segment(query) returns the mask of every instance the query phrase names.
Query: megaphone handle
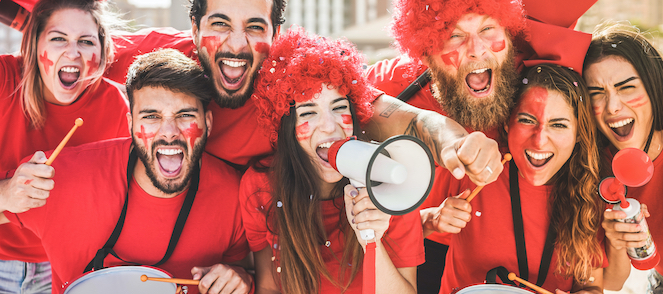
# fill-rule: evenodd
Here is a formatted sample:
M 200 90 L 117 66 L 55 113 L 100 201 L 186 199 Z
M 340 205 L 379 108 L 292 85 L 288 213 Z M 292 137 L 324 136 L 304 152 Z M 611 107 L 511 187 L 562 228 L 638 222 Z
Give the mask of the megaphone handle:
M 365 229 L 367 230 L 362 230 L 360 231 L 360 235 L 363 240 L 367 241 L 375 239 L 375 233 L 373 229 Z M 359 191 L 360 189 L 365 188 L 365 185 L 359 182 L 352 179 L 350 179 L 351 184 Z

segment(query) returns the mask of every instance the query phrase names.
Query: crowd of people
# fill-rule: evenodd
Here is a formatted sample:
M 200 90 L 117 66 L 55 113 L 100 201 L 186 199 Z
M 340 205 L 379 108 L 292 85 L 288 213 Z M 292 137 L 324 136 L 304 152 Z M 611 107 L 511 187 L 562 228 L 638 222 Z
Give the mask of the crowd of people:
M 319 37 L 296 25 L 283 29 L 286 0 L 190 0 L 191 31 L 155 27 L 129 33 L 104 0 L 1 0 L 0 20 L 23 33 L 20 53 L 0 55 L 0 208 L 0 293 L 64 293 L 82 274 L 124 265 L 154 266 L 177 278 L 199 280 L 189 293 L 368 293 L 453 293 L 468 287 L 495 282 L 533 290 L 537 286 L 555 293 L 601 293 L 622 288 L 632 269 L 628 249 L 644 246 L 650 233 L 654 243 L 663 244 L 663 216 L 655 211 L 663 204 L 656 196 L 663 174 L 659 157 L 663 140 L 663 58 L 645 35 L 633 26 L 615 22 L 602 23 L 591 35 L 576 31 L 572 26 L 596 0 L 582 0 L 571 10 L 546 9 L 540 0 L 394 0 L 390 31 L 401 55 L 367 66 L 361 53 L 348 40 Z M 331 144 L 354 136 L 363 141 L 383 141 L 397 134 L 418 137 L 430 149 L 437 166 L 431 192 L 420 208 L 402 215 L 389 215 L 378 208 L 365 189 L 356 188 L 336 169 Z M 649 233 L 639 224 L 621 222 L 627 215 L 604 202 L 597 191 L 603 178 L 613 175 L 611 162 L 620 149 L 641 149 L 655 165 L 651 181 L 639 187 L 628 187 L 627 196 L 641 201 L 649 225 Z M 649 293 L 663 293 L 663 263 L 651 269 Z M 61 153 L 53 152 L 78 117 L 85 121 Z M 515 284 L 503 274 L 506 270 L 535 285 Z M 371 229 L 375 234 L 371 241 L 362 237 L 362 231 Z M 483 187 L 479 193 L 468 198 L 471 190 Z M 505 164 L 502 159 L 508 152 L 513 159 Z

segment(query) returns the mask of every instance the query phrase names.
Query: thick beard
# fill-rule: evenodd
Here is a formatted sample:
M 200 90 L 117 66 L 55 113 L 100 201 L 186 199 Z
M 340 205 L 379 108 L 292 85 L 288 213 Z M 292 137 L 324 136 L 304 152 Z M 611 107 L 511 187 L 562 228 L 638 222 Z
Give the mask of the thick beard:
M 492 81 L 493 92 L 490 96 L 479 99 L 470 96 L 467 89 L 465 78 L 469 71 L 461 68 L 456 77 L 450 75 L 434 66 L 430 69 L 432 80 L 433 95 L 441 105 L 443 110 L 453 119 L 464 127 L 468 127 L 474 130 L 481 131 L 491 130 L 506 122 L 514 105 L 513 97 L 517 89 L 517 74 L 514 63 L 515 53 L 512 47 L 505 61 L 494 69 L 494 77 Z
M 248 86 L 242 94 L 240 89 L 235 91 L 223 90 L 221 85 L 217 85 L 213 74 L 211 61 L 206 57 L 208 56 L 199 53 L 199 59 L 205 73 L 212 81 L 218 95 L 214 97 L 215 102 L 221 107 L 224 108 L 236 109 L 242 107 L 251 96 L 253 93 L 253 85 L 255 76 L 255 72 L 249 76 Z M 253 59 L 250 59 L 252 65 Z M 217 54 L 216 60 L 219 54 Z
M 187 171 L 187 173 L 179 184 L 172 181 L 160 182 L 157 177 L 157 172 L 155 166 L 156 157 L 149 155 L 143 147 L 136 144 L 137 140 L 132 131 L 132 137 L 138 156 L 145 167 L 146 173 L 154 186 L 161 191 L 168 194 L 180 193 L 187 187 L 194 171 L 194 167 L 198 164 L 203 152 L 207 137 L 207 131 L 203 132 L 202 140 L 194 146 L 192 154 L 187 167 L 183 166 L 182 169 Z M 169 143 L 163 140 L 153 141 L 151 150 L 156 150 L 157 145 L 170 146 L 183 146 L 185 155 L 189 152 L 185 142 L 179 141 L 175 141 Z

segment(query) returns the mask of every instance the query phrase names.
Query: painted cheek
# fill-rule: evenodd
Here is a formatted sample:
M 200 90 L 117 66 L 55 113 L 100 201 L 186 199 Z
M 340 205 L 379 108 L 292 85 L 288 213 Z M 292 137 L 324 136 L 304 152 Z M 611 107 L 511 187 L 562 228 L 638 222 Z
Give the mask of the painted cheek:
M 342 116 L 341 114 L 343 126 L 342 127 L 345 132 L 348 133 L 352 134 L 354 130 L 352 116 L 347 114 L 343 114 Z
M 156 133 L 146 133 L 143 125 L 141 125 L 141 132 L 137 132 L 135 136 L 141 139 L 142 139 L 145 148 L 147 148 L 148 144 L 147 142 L 148 140 L 154 138 L 155 134 Z
M 86 62 L 86 66 L 89 68 L 88 73 L 88 74 L 92 74 L 96 72 L 98 70 L 99 66 L 99 64 L 97 60 L 96 59 L 96 53 L 93 53 L 91 60 L 90 60 Z
M 448 53 L 439 55 L 441 58 L 446 65 L 453 66 L 457 69 L 459 68 L 459 51 L 455 50 Z
M 501 51 L 505 49 L 506 45 L 505 39 L 500 41 L 492 42 L 490 47 L 491 51 L 496 52 L 496 53 Z
M 196 139 L 200 138 L 203 134 L 203 129 L 199 128 L 196 122 L 192 122 L 188 128 L 182 131 L 185 137 L 187 137 L 192 148 L 194 145 L 194 143 Z
M 603 108 L 599 106 L 592 106 L 594 113 L 595 116 L 600 116 L 602 114 L 602 110 Z
M 310 131 L 310 127 L 308 122 L 305 122 L 300 125 L 296 127 L 296 134 L 297 138 L 299 141 L 309 139 L 311 136 Z
M 632 108 L 638 108 L 643 106 L 647 104 L 649 100 L 645 99 L 644 95 L 642 95 L 626 102 L 624 102 Z
M 204 47 L 206 50 L 210 59 L 214 58 L 215 53 L 221 45 L 222 43 L 222 38 L 217 36 L 203 36 L 201 40 L 201 47 Z
M 48 72 L 51 65 L 52 66 L 54 64 L 47 56 L 47 52 L 45 51 L 44 50 L 43 55 L 39 56 L 39 61 L 43 64 L 44 68 L 45 71 Z
M 266 55 L 268 54 L 271 46 L 268 44 L 264 42 L 258 42 L 255 47 L 255 50 L 259 53 Z

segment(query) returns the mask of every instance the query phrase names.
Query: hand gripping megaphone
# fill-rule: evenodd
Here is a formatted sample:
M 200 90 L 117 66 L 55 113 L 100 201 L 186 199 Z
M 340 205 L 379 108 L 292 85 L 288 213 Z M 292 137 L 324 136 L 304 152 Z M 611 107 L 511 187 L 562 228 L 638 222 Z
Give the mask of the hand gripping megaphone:
M 351 137 L 333 143 L 328 152 L 329 164 L 344 176 L 350 179 L 352 185 L 358 188 L 365 187 L 371 200 L 378 209 L 390 215 L 401 215 L 411 212 L 421 205 L 428 195 L 433 185 L 435 164 L 431 152 L 422 141 L 414 137 L 406 135 L 398 135 L 388 139 L 381 144 L 363 142 Z M 361 239 L 370 240 L 376 238 L 372 229 L 360 231 Z

